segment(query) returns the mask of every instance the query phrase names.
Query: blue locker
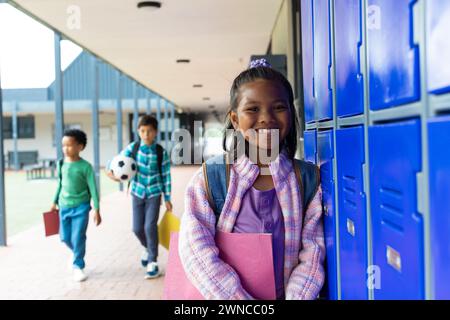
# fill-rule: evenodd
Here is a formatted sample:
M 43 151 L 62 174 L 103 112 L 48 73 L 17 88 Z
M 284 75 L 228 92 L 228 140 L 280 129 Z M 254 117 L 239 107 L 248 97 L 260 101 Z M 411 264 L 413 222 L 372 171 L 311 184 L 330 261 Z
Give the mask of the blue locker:
M 361 0 L 335 0 L 335 57 L 336 79 L 336 101 L 337 116 L 340 117 L 354 116 L 363 113 L 364 107 L 363 77 L 361 73 L 361 61 L 359 51 L 362 44 Z
M 417 203 L 417 183 L 416 174 L 421 171 L 421 131 L 420 120 L 414 119 L 409 121 L 373 126 L 369 128 L 370 170 L 372 222 L 373 230 L 373 252 L 374 264 L 380 268 L 381 286 L 373 291 L 375 299 L 423 299 L 425 295 L 424 286 L 423 216 L 418 212 Z
M 305 122 L 309 123 L 315 120 L 314 107 L 314 76 L 313 72 L 314 60 L 313 51 L 314 47 L 313 40 L 313 0 L 301 0 L 301 24 L 302 54 L 303 82 L 304 102 L 305 118 Z
M 330 27 L 330 9 L 328 0 L 315 0 L 313 9 L 314 13 L 313 23 L 314 29 L 314 95 L 317 105 L 316 116 L 316 120 L 322 121 L 333 118 L 331 80 L 331 62 Z
M 378 110 L 413 102 L 420 99 L 419 47 L 414 44 L 413 21 L 413 8 L 417 0 L 369 0 L 367 25 L 368 31 L 368 45 L 370 100 L 370 110 Z
M 431 246 L 432 254 L 435 295 L 435 299 L 450 299 L 450 274 L 449 270 L 450 264 L 450 198 L 449 194 L 450 186 L 450 116 L 447 116 L 439 118 L 431 119 L 428 124 L 429 134 L 429 159 L 430 181 L 430 206 L 431 228 Z
M 428 81 L 428 88 L 429 92 L 437 94 L 448 92 L 450 92 L 450 65 L 448 62 L 450 55 L 449 34 L 450 28 L 450 1 L 446 0 L 426 0 L 427 12 L 427 43 Z
M 311 162 L 315 164 L 317 163 L 317 147 L 316 134 L 316 130 L 312 130 L 310 131 L 305 131 L 304 134 L 304 148 L 305 160 Z
M 334 146 L 333 139 L 333 131 L 328 131 L 317 132 L 317 138 L 318 154 L 320 166 L 321 180 L 321 184 L 323 192 L 324 218 L 324 229 L 326 249 L 328 292 L 328 298 L 334 300 L 338 298 L 338 292 L 337 283 L 338 279 L 337 270 L 337 252 L 336 229 L 336 220 L 334 199 L 335 197 L 335 193 L 333 173 Z
M 366 196 L 364 192 L 363 165 L 365 163 L 364 140 L 364 130 L 362 126 L 337 130 L 336 135 L 336 143 L 338 186 L 339 228 L 340 239 L 339 243 L 341 279 L 341 298 L 345 300 L 368 300 L 367 279 L 367 234 L 366 211 Z

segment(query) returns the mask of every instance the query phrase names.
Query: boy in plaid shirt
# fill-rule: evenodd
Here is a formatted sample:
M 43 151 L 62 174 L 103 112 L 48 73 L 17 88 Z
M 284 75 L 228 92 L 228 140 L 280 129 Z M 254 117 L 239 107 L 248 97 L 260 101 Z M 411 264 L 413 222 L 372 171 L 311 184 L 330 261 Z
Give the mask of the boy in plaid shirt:
M 125 156 L 135 158 L 137 165 L 137 174 L 131 182 L 131 189 L 133 213 L 133 231 L 140 242 L 145 249 L 141 257 L 141 264 L 147 268 L 145 279 L 157 278 L 160 274 L 157 262 L 158 250 L 158 231 L 157 227 L 161 198 L 163 192 L 166 209 L 171 212 L 172 208 L 170 193 L 171 193 L 170 159 L 167 153 L 155 140 L 158 128 L 158 121 L 153 117 L 149 115 L 144 115 L 139 119 L 138 126 L 139 141 L 130 144 L 120 153 Z M 119 181 L 113 175 L 110 170 L 107 175 L 114 180 Z

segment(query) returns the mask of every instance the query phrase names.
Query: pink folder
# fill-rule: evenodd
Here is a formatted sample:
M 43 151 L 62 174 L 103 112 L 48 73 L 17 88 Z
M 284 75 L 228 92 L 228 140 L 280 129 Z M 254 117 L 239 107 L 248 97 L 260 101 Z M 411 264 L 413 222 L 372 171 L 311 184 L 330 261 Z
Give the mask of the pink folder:
M 219 250 L 219 256 L 222 260 L 230 265 L 239 275 L 242 285 L 254 298 L 262 300 L 276 300 L 271 234 L 228 233 L 218 232 L 216 235 L 216 243 Z M 178 233 L 172 233 L 170 243 L 169 257 L 164 286 L 163 299 L 170 300 L 205 300 L 201 294 L 191 283 L 186 276 L 178 254 Z

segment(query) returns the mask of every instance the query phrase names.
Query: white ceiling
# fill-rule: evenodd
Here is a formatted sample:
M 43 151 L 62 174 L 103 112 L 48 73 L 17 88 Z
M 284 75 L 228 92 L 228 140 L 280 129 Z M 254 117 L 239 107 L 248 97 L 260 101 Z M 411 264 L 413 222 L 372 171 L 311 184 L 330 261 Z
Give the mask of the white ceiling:
M 283 0 L 161 0 L 162 8 L 156 11 L 148 11 L 137 8 L 138 0 L 14 0 L 16 4 L 62 33 L 72 40 L 115 66 L 144 85 L 168 99 L 186 111 L 209 110 L 208 105 L 215 105 L 217 110 L 221 111 L 225 109 L 228 103 L 229 88 L 235 76 L 247 66 L 251 54 L 266 54 L 272 31 Z M 80 9 L 80 28 L 69 28 L 75 16 L 67 11 L 74 5 Z M 180 58 L 187 58 L 191 60 L 191 64 L 178 64 L 174 61 Z M 203 84 L 203 88 L 193 88 L 193 84 Z M 210 97 L 210 101 L 204 101 L 202 97 Z

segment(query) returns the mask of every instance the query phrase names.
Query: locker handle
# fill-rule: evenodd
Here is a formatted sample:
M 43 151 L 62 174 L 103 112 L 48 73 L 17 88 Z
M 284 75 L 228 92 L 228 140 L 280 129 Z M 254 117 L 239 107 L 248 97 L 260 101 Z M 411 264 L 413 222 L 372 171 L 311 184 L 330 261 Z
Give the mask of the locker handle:
M 401 272 L 402 266 L 400 253 L 391 247 L 387 245 L 387 249 L 386 254 L 388 264 L 398 271 L 399 272 Z
M 350 219 L 347 218 L 347 229 L 348 233 L 354 237 L 355 237 L 355 227 L 354 222 Z

